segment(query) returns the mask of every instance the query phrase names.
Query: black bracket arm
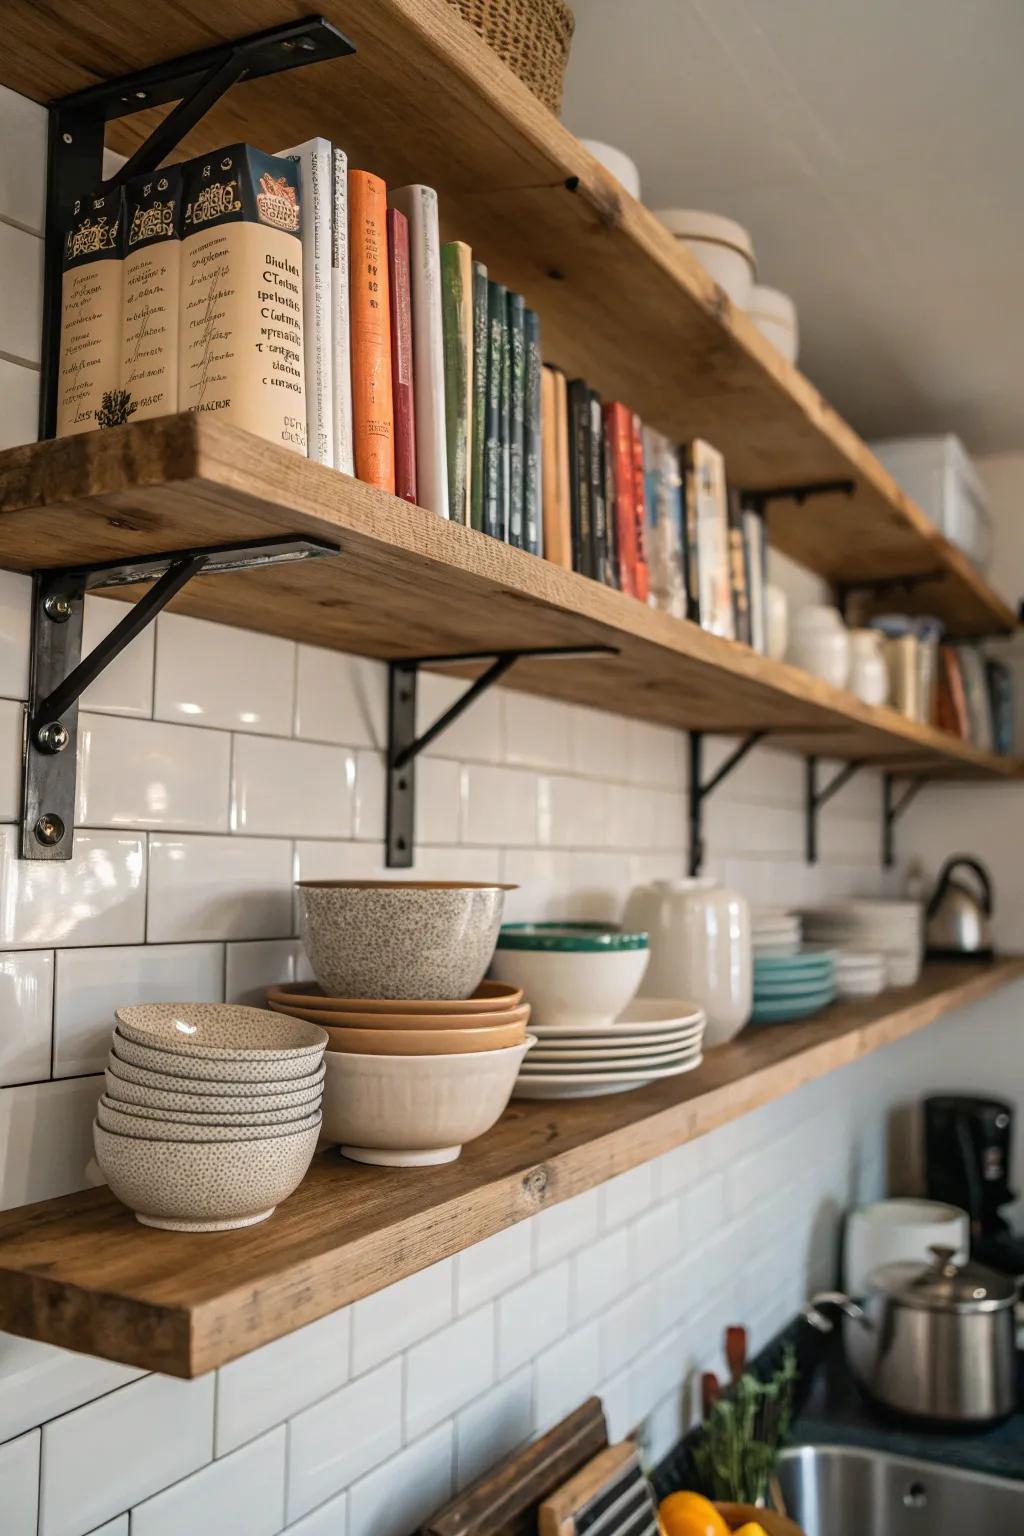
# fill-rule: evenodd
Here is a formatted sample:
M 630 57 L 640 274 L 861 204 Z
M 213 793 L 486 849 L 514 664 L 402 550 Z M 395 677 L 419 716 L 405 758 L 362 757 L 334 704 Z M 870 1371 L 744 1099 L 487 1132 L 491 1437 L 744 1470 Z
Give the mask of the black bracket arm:
M 744 502 L 763 515 L 769 502 L 779 500 L 793 500 L 800 506 L 813 498 L 830 495 L 844 495 L 851 498 L 856 490 L 856 482 L 851 477 L 830 480 L 743 491 Z
M 386 832 L 386 862 L 388 867 L 407 868 L 413 865 L 415 842 L 415 762 L 418 755 L 460 717 L 483 693 L 498 682 L 521 657 L 536 660 L 574 660 L 617 654 L 616 647 L 598 645 L 586 647 L 560 647 L 415 658 L 390 662 L 389 671 Z M 491 663 L 423 733 L 416 735 L 418 675 L 421 667 L 472 664 L 487 661 Z
M 810 864 L 816 863 L 818 855 L 817 822 L 819 810 L 864 766 L 859 761 L 851 761 L 842 766 L 827 783 L 819 787 L 818 777 L 819 761 L 817 756 L 813 755 L 806 759 L 805 836 L 806 834 L 805 851 L 806 862 Z
M 286 536 L 262 541 L 172 552 L 114 563 L 72 568 L 51 568 L 33 573 L 32 642 L 29 694 L 24 730 L 21 857 L 36 860 L 67 860 L 72 856 L 77 777 L 78 702 L 83 692 L 193 577 L 200 574 L 243 570 L 339 553 L 336 546 L 312 539 Z M 81 655 L 84 602 L 86 592 L 147 581 L 156 582 L 84 660 Z
M 689 823 L 689 874 L 696 877 L 703 867 L 705 852 L 703 829 L 703 806 L 706 799 L 743 760 L 748 754 L 768 733 L 766 728 L 749 733 L 722 763 L 709 779 L 703 779 L 703 749 L 704 731 L 689 732 L 689 772 L 688 795 Z
M 902 794 L 897 795 L 896 790 L 897 781 L 891 772 L 886 772 L 883 776 L 883 841 L 882 854 L 884 867 L 892 867 L 895 863 L 895 823 L 906 811 L 919 792 L 928 781 L 927 777 L 921 776 L 906 781 Z

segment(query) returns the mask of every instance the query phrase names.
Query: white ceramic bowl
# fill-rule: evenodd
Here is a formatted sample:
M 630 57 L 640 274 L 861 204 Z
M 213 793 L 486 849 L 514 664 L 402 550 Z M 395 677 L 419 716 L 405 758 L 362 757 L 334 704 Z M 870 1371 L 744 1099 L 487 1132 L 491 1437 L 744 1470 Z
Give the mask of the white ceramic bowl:
M 761 332 L 789 362 L 795 364 L 798 352 L 798 331 L 796 306 L 791 297 L 780 290 L 756 284 L 752 287 L 749 305 L 749 313 L 755 324 Z
M 788 650 L 787 661 L 837 688 L 845 688 L 849 678 L 851 660 L 849 634 L 845 629 L 822 629 L 816 632 L 805 631 L 794 636 Z
M 410 1057 L 328 1053 L 323 1109 L 325 1138 L 339 1144 L 344 1155 L 357 1161 L 388 1166 L 421 1166 L 449 1162 L 458 1157 L 463 1144 L 483 1134 L 496 1122 L 510 1099 L 521 1061 L 536 1039 L 530 1035 L 524 1044 L 494 1051 L 448 1056 Z
M 522 985 L 531 1004 L 533 1022 L 545 1026 L 560 1025 L 589 1031 L 609 1027 L 636 994 L 649 964 L 649 949 L 645 933 L 624 935 L 598 925 L 543 923 L 509 925 L 500 935 L 490 968 L 492 978 Z
M 101 1097 L 97 1107 L 97 1122 L 104 1129 L 122 1135 L 139 1137 L 149 1140 L 184 1142 L 214 1141 L 244 1143 L 250 1140 L 300 1133 L 318 1124 L 321 1118 L 319 1105 L 313 1113 L 294 1120 L 282 1120 L 266 1125 L 227 1125 L 210 1122 L 196 1124 L 176 1119 L 145 1120 L 121 1110 Z
M 327 995 L 342 998 L 465 999 L 475 991 L 487 970 L 501 923 L 505 891 L 516 886 L 438 882 L 363 881 L 359 882 L 305 881 L 298 884 L 300 934 L 320 986 Z
M 641 185 L 638 167 L 631 157 L 622 150 L 605 142 L 582 138 L 579 143 L 638 201 L 641 197 Z
M 325 1071 L 323 1063 L 307 1078 L 264 1084 L 222 1083 L 186 1078 L 177 1078 L 136 1068 L 111 1056 L 105 1074 L 108 1093 L 113 1097 L 156 1108 L 173 1109 L 194 1107 L 208 1113 L 220 1108 L 233 1108 L 236 1112 L 269 1109 L 310 1102 L 321 1095 Z
M 122 1036 L 119 1025 L 113 1034 L 111 1055 L 120 1061 L 167 1078 L 187 1078 L 220 1083 L 257 1084 L 298 1080 L 307 1077 L 318 1065 L 326 1048 L 327 1036 L 320 1026 L 309 1024 L 307 1028 L 316 1030 L 323 1038 L 323 1045 L 317 1045 L 315 1053 L 288 1057 L 268 1053 L 260 1060 L 221 1060 L 169 1051 L 138 1043 Z M 289 1018 L 288 1023 L 303 1023 Z
M 265 1219 L 301 1182 L 315 1151 L 321 1128 L 319 1121 L 300 1133 L 248 1140 L 243 1147 L 236 1142 L 179 1143 L 120 1135 L 93 1124 L 95 1155 L 114 1195 L 132 1210 L 141 1224 L 179 1231 L 217 1231 L 252 1225 Z
M 745 310 L 749 308 L 755 273 L 754 249 L 749 232 L 735 221 L 721 215 L 693 209 L 664 209 L 655 211 L 655 216 L 684 244 L 736 305 Z
M 287 1122 L 299 1122 L 320 1111 L 322 1092 L 318 1092 L 315 1098 L 307 1102 L 251 1112 L 240 1112 L 235 1108 L 210 1112 L 191 1108 L 192 1104 L 206 1105 L 207 1100 L 188 1099 L 189 1108 L 179 1106 L 159 1107 L 125 1101 L 108 1091 L 102 1095 L 99 1102 L 100 1106 L 137 1119 L 141 1125 L 158 1121 L 172 1121 L 194 1126 L 239 1126 L 255 1128 L 277 1126 Z M 239 1100 L 227 1100 L 230 1105 L 237 1105 Z
M 163 1052 L 214 1061 L 255 1063 L 304 1061 L 302 1070 L 294 1074 L 274 1068 L 273 1077 L 296 1075 L 313 1069 L 327 1042 L 315 1024 L 277 1015 L 267 1010 L 232 1004 L 190 1003 L 159 1003 L 128 1006 L 116 1009 L 117 1032 L 126 1039 Z

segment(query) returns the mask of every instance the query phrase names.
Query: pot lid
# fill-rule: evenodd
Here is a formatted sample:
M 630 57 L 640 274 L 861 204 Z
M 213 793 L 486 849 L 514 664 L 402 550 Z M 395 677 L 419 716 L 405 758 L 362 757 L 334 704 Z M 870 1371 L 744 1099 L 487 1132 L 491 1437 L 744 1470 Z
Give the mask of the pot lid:
M 896 1262 L 876 1268 L 868 1278 L 869 1287 L 908 1306 L 940 1311 L 985 1312 L 998 1310 L 1015 1305 L 1018 1293 L 1017 1285 L 1011 1277 L 972 1262 L 958 1264 L 953 1261 L 954 1248 L 932 1246 L 933 1262 L 924 1265 L 913 1261 Z
M 600 923 L 552 923 L 528 923 L 503 925 L 498 936 L 497 947 L 501 949 L 604 953 L 649 949 L 649 942 L 647 932 L 625 932 Z

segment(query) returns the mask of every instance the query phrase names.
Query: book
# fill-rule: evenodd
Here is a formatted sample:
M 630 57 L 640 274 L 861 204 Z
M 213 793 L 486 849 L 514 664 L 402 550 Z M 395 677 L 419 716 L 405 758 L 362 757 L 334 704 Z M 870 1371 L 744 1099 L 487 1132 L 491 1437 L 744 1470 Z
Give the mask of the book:
M 618 589 L 620 585 L 620 561 L 617 526 L 617 497 L 613 443 L 610 422 L 607 412 L 603 408 L 601 426 L 602 455 L 605 493 L 605 519 L 608 548 L 608 584 Z
M 386 215 L 387 211 L 387 186 L 380 178 L 362 170 L 350 170 L 348 180 L 350 279 L 350 309 L 354 466 L 357 477 L 393 494 L 395 490 L 394 426 Z
M 280 156 L 297 162 L 300 173 L 302 264 L 303 325 L 306 407 L 307 456 L 317 462 L 334 466 L 334 350 L 332 326 L 332 275 L 333 155 L 330 143 L 325 138 L 314 138 L 294 147 L 277 151 Z
M 966 705 L 969 728 L 969 740 L 981 750 L 989 752 L 993 751 L 993 736 L 990 703 L 983 657 L 977 646 L 970 644 L 958 644 L 956 648 Z
M 509 518 L 508 541 L 516 547 L 525 547 L 524 515 L 524 456 L 526 357 L 525 324 L 525 305 L 522 295 L 509 292 L 507 301 L 508 311 L 509 361 Z
M 502 514 L 499 536 L 507 542 L 510 534 L 511 516 L 511 387 L 512 365 L 511 337 L 508 306 L 509 291 L 505 290 L 504 300 L 499 317 L 500 335 L 499 362 L 499 421 L 498 438 L 500 449 L 500 463 Z
M 686 594 L 686 617 L 693 622 L 700 624 L 700 589 L 698 559 L 696 485 L 689 471 L 689 458 L 688 449 L 683 447 L 678 452 L 683 490 L 683 555 L 684 583 Z M 746 558 L 746 543 L 743 550 Z
M 647 521 L 647 544 L 649 571 L 650 603 L 655 608 L 681 618 L 686 618 L 687 606 L 683 559 L 683 539 L 682 484 L 675 450 L 667 438 L 653 429 L 643 427 Z
M 621 590 L 633 596 L 637 596 L 636 581 L 636 527 L 634 515 L 634 501 L 635 483 L 632 454 L 632 413 L 620 402 L 611 402 L 604 407 L 606 431 L 609 440 L 613 479 L 613 498 L 616 529 L 617 565 L 617 583 Z
M 939 688 L 937 710 L 937 717 L 941 727 L 966 740 L 970 740 L 971 724 L 959 655 L 956 647 L 950 644 L 941 644 L 939 651 Z
M 449 517 L 449 505 L 440 250 L 437 195 L 434 189 L 418 183 L 394 190 L 389 200 L 408 220 L 411 275 L 416 436 L 417 485 L 419 504 L 442 516 Z
M 58 374 L 56 433 L 58 437 L 126 421 L 131 413 L 121 391 L 121 347 L 123 284 L 123 194 L 119 189 L 113 193 L 86 198 L 75 203 L 73 218 L 63 245 L 61 300 L 61 329 Z
M 646 545 L 646 521 L 642 422 L 635 412 L 632 416 L 632 456 L 634 485 L 633 494 L 634 556 L 635 565 L 634 572 L 635 594 L 640 601 L 648 602 L 650 593 L 649 584 L 649 569 Z
M 222 419 L 305 455 L 307 419 L 303 341 L 303 266 L 299 169 L 293 160 L 272 156 L 248 145 L 236 144 L 186 162 L 183 168 L 183 217 L 179 360 L 179 409 L 217 413 Z
M 481 263 L 473 261 L 473 361 L 472 384 L 472 424 L 469 480 L 470 521 L 473 528 L 482 529 L 484 525 L 483 515 L 485 484 L 485 428 L 488 381 L 488 283 L 487 268 Z
M 565 569 L 572 569 L 572 531 L 571 526 L 567 391 L 565 375 L 558 368 L 543 366 L 541 376 L 542 410 L 542 455 L 543 552 L 546 558 Z
M 985 663 L 986 677 L 989 695 L 994 751 L 1001 755 L 1012 755 L 1015 748 L 1013 678 L 1009 667 L 1001 661 L 989 657 Z
M 454 522 L 469 523 L 470 469 L 469 443 L 471 423 L 473 342 L 472 283 L 472 260 L 469 246 L 462 242 L 450 242 L 441 247 L 441 281 L 445 392 L 446 443 L 449 515 Z
M 408 225 L 405 216 L 395 208 L 388 208 L 386 215 L 388 250 L 389 305 L 395 459 L 395 495 L 413 503 L 417 501 L 415 426 L 415 399 L 413 369 L 412 312 Z
M 694 439 L 688 446 L 687 471 L 692 491 L 691 531 L 695 539 L 698 589 L 699 622 L 704 629 L 727 638 L 735 638 L 725 478 L 723 455 L 702 439 Z
M 524 318 L 525 350 L 523 481 L 524 547 L 534 554 L 543 555 L 542 476 L 541 372 L 542 368 L 539 318 L 535 311 L 526 308 Z
M 747 586 L 750 630 L 750 645 L 757 651 L 763 654 L 767 652 L 767 633 L 765 607 L 765 562 L 766 556 L 763 518 L 756 510 L 745 507 L 740 511 L 745 555 L 745 570 Z
M 606 585 L 615 585 L 610 564 L 610 543 L 608 534 L 603 419 L 601 398 L 596 391 L 590 390 L 590 488 L 594 578 Z
M 571 524 L 572 535 L 573 569 L 582 574 L 594 577 L 591 497 L 591 401 L 589 388 L 583 379 L 574 379 L 567 386 Z
M 181 266 L 182 174 L 179 165 L 131 179 L 124 187 L 124 245 L 120 384 L 128 412 L 137 420 L 173 413 L 178 409 L 178 363 Z
M 501 429 L 501 385 L 503 340 L 506 312 L 506 290 L 503 285 L 488 281 L 487 393 L 485 404 L 483 530 L 492 537 L 504 539 L 506 508 L 502 454 Z
M 353 422 L 351 355 L 349 245 L 348 194 L 348 167 L 346 152 L 335 146 L 332 158 L 332 190 L 331 307 L 334 386 L 332 415 L 335 467 L 345 473 L 354 475 Z
M 742 522 L 742 507 L 740 493 L 736 488 L 730 488 L 727 493 L 728 541 L 730 578 L 731 583 L 735 638 L 748 646 L 751 642 L 750 610 L 747 583 L 746 556 Z

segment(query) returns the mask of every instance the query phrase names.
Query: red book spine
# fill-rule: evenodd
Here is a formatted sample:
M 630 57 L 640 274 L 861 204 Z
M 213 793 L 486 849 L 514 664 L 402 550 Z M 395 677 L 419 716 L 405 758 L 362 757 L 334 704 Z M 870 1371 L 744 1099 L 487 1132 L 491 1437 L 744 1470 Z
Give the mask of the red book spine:
M 634 484 L 634 503 L 635 595 L 646 603 L 649 597 L 649 570 L 646 554 L 646 517 L 642 423 L 635 413 L 632 417 L 632 457 Z
M 620 590 L 636 596 L 635 576 L 634 479 L 632 456 L 632 418 L 626 407 L 617 401 L 605 405 L 605 415 L 608 423 L 614 479 L 614 502 L 619 584 Z
M 393 402 L 395 438 L 395 492 L 398 497 L 414 503 L 417 499 L 412 333 L 412 315 L 408 223 L 406 216 L 395 208 L 388 208 L 387 215 Z

